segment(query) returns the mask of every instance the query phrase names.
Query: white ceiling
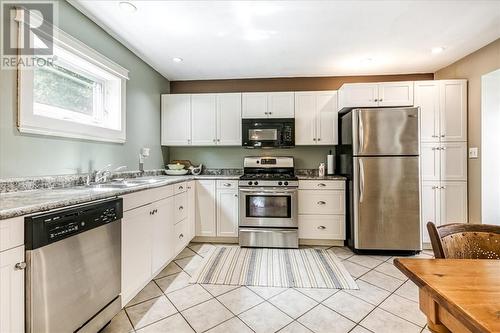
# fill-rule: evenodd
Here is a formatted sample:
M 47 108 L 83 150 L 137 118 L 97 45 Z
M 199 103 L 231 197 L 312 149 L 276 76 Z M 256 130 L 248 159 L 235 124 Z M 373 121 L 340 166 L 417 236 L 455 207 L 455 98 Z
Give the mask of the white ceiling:
M 117 38 L 168 79 L 174 80 L 346 75 L 411 73 L 434 72 L 500 37 L 500 1 L 368 1 L 145 1 L 131 1 L 137 8 L 136 12 L 128 13 L 120 9 L 118 1 L 72 0 L 71 3 Z M 430 54 L 433 47 L 445 47 L 444 52 L 437 54 Z M 178 64 L 171 60 L 178 56 L 184 60 Z

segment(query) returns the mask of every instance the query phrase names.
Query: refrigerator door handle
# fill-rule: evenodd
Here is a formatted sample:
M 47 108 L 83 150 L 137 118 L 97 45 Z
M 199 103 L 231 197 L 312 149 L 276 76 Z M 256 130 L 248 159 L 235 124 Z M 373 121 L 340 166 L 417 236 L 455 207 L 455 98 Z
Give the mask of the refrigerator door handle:
M 361 112 L 359 112 L 358 115 L 358 144 L 359 142 L 358 152 L 362 150 L 363 150 L 364 144 L 364 128 L 363 121 L 361 116 Z
M 360 192 L 359 199 L 359 203 L 362 203 L 363 199 L 364 191 L 364 166 L 362 160 L 363 159 L 358 159 L 359 169 L 360 180 L 359 183 L 359 194 Z

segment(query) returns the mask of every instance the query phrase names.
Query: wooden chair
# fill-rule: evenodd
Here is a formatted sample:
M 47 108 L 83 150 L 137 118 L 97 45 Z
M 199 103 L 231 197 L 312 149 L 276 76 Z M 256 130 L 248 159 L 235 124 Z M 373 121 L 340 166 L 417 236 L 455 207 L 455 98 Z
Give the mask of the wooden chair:
M 431 241 L 434 254 L 436 259 L 442 258 L 445 259 L 500 259 L 500 226 L 491 225 L 467 224 L 463 224 L 457 223 L 444 225 L 437 227 L 431 222 L 427 222 L 427 228 Z

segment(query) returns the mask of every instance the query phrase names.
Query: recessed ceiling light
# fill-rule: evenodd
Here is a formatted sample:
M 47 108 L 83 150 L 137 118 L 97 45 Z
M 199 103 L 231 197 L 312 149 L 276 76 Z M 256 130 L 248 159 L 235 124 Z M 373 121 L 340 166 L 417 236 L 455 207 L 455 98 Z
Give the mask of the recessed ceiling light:
M 129 13 L 133 13 L 133 12 L 137 11 L 137 7 L 133 4 L 130 2 L 126 1 L 122 1 L 118 3 L 120 4 L 119 5 L 120 9 L 124 11 Z
M 435 47 L 431 49 L 431 53 L 433 54 L 437 54 L 442 52 L 444 51 L 444 47 Z
M 178 63 L 182 62 L 183 60 L 183 59 L 179 57 L 176 57 L 172 58 L 172 61 Z

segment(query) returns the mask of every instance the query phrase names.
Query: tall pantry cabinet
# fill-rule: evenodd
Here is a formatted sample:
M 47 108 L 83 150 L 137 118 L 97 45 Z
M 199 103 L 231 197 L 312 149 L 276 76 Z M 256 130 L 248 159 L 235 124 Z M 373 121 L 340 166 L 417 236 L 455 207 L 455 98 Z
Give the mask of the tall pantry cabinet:
M 434 81 L 416 81 L 414 86 L 415 92 L 415 106 L 419 106 L 421 111 L 421 168 L 422 190 L 421 195 L 423 239 L 424 244 L 430 242 L 426 227 L 427 222 L 433 222 L 437 225 L 452 223 L 467 223 L 468 219 L 467 208 L 467 80 L 436 80 Z

